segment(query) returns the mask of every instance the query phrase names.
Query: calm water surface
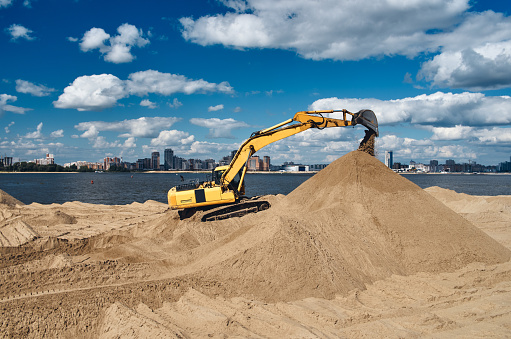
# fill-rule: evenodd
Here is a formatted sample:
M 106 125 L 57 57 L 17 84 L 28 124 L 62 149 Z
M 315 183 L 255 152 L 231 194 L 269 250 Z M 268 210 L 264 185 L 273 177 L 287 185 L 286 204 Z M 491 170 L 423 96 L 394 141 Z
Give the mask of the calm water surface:
M 0 174 L 0 189 L 27 204 L 34 202 L 45 204 L 57 203 L 61 204 L 67 201 L 78 201 L 99 204 L 128 204 L 134 202 L 144 202 L 148 200 L 154 200 L 167 203 L 167 191 L 172 187 L 182 183 L 180 175 L 184 177 L 185 182 L 196 179 L 202 181 L 206 180 L 207 174 L 184 173 L 180 174 L 170 173 L 14 173 L 12 174 Z M 412 174 L 403 176 L 422 188 L 437 186 L 472 195 L 511 195 L 511 175 L 478 175 L 456 174 Z M 313 174 L 299 174 L 274 173 L 270 174 L 248 174 L 246 178 L 247 196 L 271 194 L 288 194 L 303 182 L 310 178 Z

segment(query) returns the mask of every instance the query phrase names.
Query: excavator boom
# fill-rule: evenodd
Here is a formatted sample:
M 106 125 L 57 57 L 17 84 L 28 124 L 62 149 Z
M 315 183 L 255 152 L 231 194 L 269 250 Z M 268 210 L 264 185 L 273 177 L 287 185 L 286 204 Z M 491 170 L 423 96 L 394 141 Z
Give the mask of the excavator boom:
M 378 136 L 378 123 L 374 112 L 370 110 L 362 110 L 356 113 L 352 113 L 346 110 L 324 110 L 322 111 L 307 111 L 297 112 L 293 118 L 271 127 L 260 131 L 254 132 L 251 137 L 241 145 L 222 178 L 222 184 L 226 185 L 231 182 L 236 174 L 244 167 L 245 172 L 247 168 L 246 163 L 250 157 L 260 149 L 274 142 L 304 131 L 313 128 L 323 129 L 330 127 L 341 127 L 354 126 L 360 123 Z M 343 118 L 339 119 L 326 117 L 322 115 L 336 112 L 343 112 Z M 352 115 L 351 121 L 346 119 L 347 115 Z

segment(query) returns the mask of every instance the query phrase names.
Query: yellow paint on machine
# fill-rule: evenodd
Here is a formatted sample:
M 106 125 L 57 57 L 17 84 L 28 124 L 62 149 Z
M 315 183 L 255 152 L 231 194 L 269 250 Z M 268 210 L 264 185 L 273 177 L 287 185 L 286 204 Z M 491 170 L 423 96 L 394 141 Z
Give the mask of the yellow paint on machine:
M 222 192 L 222 187 L 216 186 L 218 187 L 212 187 L 200 188 L 192 190 L 178 191 L 171 189 L 168 193 L 168 199 L 172 209 L 177 209 L 198 207 L 218 204 L 219 203 L 231 203 L 236 201 L 234 192 L 229 190 Z M 204 198 L 197 201 L 197 196 L 201 196 Z

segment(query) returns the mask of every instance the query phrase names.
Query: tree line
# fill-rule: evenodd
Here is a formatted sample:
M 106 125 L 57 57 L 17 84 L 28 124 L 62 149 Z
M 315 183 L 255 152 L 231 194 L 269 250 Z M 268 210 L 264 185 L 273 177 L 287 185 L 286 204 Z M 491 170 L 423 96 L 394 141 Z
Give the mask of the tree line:
M 0 162 L 0 171 L 7 172 L 93 172 L 96 170 L 86 167 L 88 166 L 82 166 L 81 165 L 79 169 L 76 165 L 72 165 L 69 167 L 64 167 L 60 165 L 56 164 L 42 165 L 31 162 L 17 162 L 13 164 L 8 166 L 4 166 Z M 129 170 L 124 167 L 112 165 L 107 172 L 129 172 Z

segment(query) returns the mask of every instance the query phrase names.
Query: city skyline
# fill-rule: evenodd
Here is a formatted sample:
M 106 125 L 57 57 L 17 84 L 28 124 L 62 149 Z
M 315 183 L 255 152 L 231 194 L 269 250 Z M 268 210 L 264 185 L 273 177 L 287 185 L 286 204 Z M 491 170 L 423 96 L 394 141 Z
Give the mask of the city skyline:
M 269 127 L 291 118 L 295 112 L 307 110 L 346 109 L 353 112 L 363 109 L 373 109 L 380 123 L 380 136 L 377 140 L 378 159 L 384 162 L 384 150 L 392 149 L 398 159 L 475 161 L 488 165 L 508 159 L 511 152 L 511 4 L 504 0 L 473 1 L 465 0 L 384 1 L 376 0 L 346 1 L 285 1 L 233 0 L 154 1 L 150 4 L 131 0 L 96 0 L 58 1 L 4 0 L 0 3 L 0 37 L 2 73 L 0 77 L 0 154 L 28 160 L 50 153 L 65 163 L 77 158 L 93 161 L 115 156 L 134 161 L 154 151 L 170 147 L 187 158 L 218 158 L 238 146 L 255 131 Z M 364 133 L 363 126 L 311 130 L 267 146 L 264 152 L 276 162 L 328 163 L 357 148 Z
M 97 169 L 108 170 L 109 166 L 108 164 L 128 166 L 127 169 L 134 170 L 144 169 L 159 170 L 188 170 L 192 169 L 207 170 L 211 170 L 220 165 L 229 165 L 237 150 L 232 150 L 229 155 L 223 157 L 217 161 L 211 158 L 204 159 L 194 158 L 183 158 L 175 155 L 172 149 L 168 148 L 163 151 L 164 157 L 160 158 L 160 152 L 157 151 L 151 152 L 151 157 L 139 158 L 134 162 L 124 161 L 122 157 L 105 157 L 101 162 L 91 162 L 79 160 L 63 164 L 64 167 L 68 167 L 72 164 L 80 164 L 89 166 L 89 168 Z M 511 155 L 509 161 L 503 160 L 495 164 L 485 165 L 470 160 L 467 162 L 457 162 L 452 159 L 446 159 L 444 163 L 434 159 L 423 162 L 417 162 L 413 160 L 414 159 L 394 161 L 393 150 L 386 150 L 384 158 L 382 161 L 386 166 L 393 169 L 417 167 L 421 171 L 428 167 L 435 167 L 430 172 L 436 172 L 441 171 L 444 167 L 453 172 L 470 172 L 472 168 L 481 168 L 476 172 L 483 172 L 485 168 L 489 171 L 508 172 L 511 170 Z M 248 162 L 249 170 L 266 171 L 272 168 L 279 168 L 298 166 L 306 166 L 311 168 L 311 170 L 319 170 L 327 166 L 330 163 L 297 163 L 286 161 L 278 165 L 270 164 L 270 157 L 266 155 L 253 155 Z M 58 164 L 54 159 L 53 154 L 46 154 L 45 158 L 34 159 L 28 162 L 33 162 L 37 164 Z M 11 165 L 19 160 L 11 157 L 0 157 L 0 163 L 5 166 L 6 162 Z M 458 169 L 463 167 L 463 170 L 454 170 L 456 165 Z M 194 164 L 198 164 L 199 168 L 196 168 Z M 179 165 L 174 162 L 178 159 Z M 393 166 L 395 163 L 399 167 Z

